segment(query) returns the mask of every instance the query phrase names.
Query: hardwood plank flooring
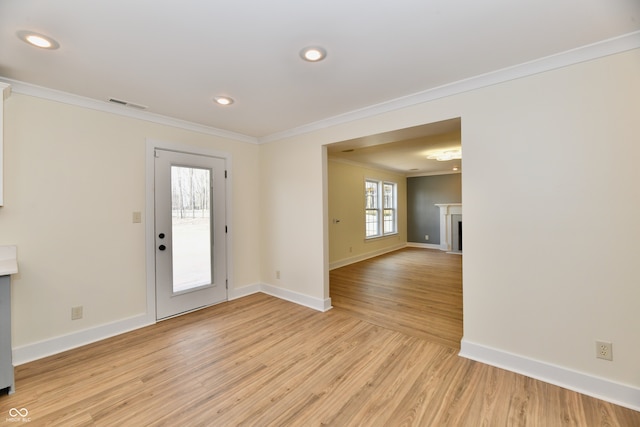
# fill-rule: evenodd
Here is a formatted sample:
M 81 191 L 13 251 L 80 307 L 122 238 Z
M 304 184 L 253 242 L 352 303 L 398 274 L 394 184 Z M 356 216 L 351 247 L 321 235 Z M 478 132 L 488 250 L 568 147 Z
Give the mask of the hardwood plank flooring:
M 10 408 L 27 408 L 30 425 L 73 426 L 388 426 L 640 426 L 640 413 L 509 372 L 458 357 L 456 348 L 371 323 L 338 308 L 322 313 L 263 294 L 255 294 L 169 320 L 119 336 L 20 366 L 16 368 L 17 390 L 14 395 L 0 395 L 0 424 L 5 425 L 25 425 L 10 421 Z
M 462 256 L 451 254 L 438 250 L 415 248 L 407 248 L 330 271 L 330 292 L 333 306 L 368 322 L 413 336 L 444 344 L 459 349 L 463 333 L 462 312 Z

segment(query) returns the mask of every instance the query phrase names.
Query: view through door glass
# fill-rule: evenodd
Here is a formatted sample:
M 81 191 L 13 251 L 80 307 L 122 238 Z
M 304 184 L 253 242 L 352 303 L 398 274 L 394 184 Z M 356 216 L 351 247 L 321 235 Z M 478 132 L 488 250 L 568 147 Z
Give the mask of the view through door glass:
M 211 251 L 211 211 L 210 207 L 211 199 L 211 175 L 210 170 L 191 167 L 171 166 L 171 175 L 172 207 L 173 292 L 179 292 L 210 284 L 212 276 Z

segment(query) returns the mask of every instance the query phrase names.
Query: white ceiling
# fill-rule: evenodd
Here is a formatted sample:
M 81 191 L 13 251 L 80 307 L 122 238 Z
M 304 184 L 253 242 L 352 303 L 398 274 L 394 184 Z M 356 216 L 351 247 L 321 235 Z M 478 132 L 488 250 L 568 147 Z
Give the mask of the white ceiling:
M 439 122 L 373 135 L 332 144 L 327 149 L 329 159 L 384 169 L 409 176 L 431 175 L 447 173 L 462 173 L 462 160 L 439 161 L 426 158 L 431 154 L 452 150 L 461 149 L 461 118 L 457 118 Z
M 103 101 L 114 98 L 146 106 L 150 112 L 260 139 L 455 82 L 640 30 L 640 1 L 636 0 L 321 0 L 0 0 L 0 73 L 2 77 Z M 52 37 L 60 43 L 59 50 L 43 50 L 29 46 L 15 36 L 19 30 L 32 30 Z M 307 45 L 322 45 L 329 53 L 324 62 L 310 63 L 301 60 L 298 52 Z M 229 95 L 237 101 L 227 108 L 212 104 L 215 95 Z

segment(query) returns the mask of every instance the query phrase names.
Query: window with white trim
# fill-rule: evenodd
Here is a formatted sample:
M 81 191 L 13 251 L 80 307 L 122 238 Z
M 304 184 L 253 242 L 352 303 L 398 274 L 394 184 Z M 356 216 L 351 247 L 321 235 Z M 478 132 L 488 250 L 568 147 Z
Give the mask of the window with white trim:
M 368 179 L 365 182 L 365 238 L 371 238 L 380 237 L 391 234 L 397 234 L 397 184 L 392 182 L 380 181 Z

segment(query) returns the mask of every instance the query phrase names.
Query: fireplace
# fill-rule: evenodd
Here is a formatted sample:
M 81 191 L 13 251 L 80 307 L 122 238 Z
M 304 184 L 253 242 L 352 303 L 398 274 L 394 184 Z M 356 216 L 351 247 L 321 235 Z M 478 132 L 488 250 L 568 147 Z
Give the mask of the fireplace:
M 447 204 L 436 204 L 440 209 L 440 250 L 458 254 L 462 254 L 462 204 L 458 203 L 449 203 Z
M 462 252 L 462 215 L 457 214 L 453 214 L 451 217 L 451 252 Z

